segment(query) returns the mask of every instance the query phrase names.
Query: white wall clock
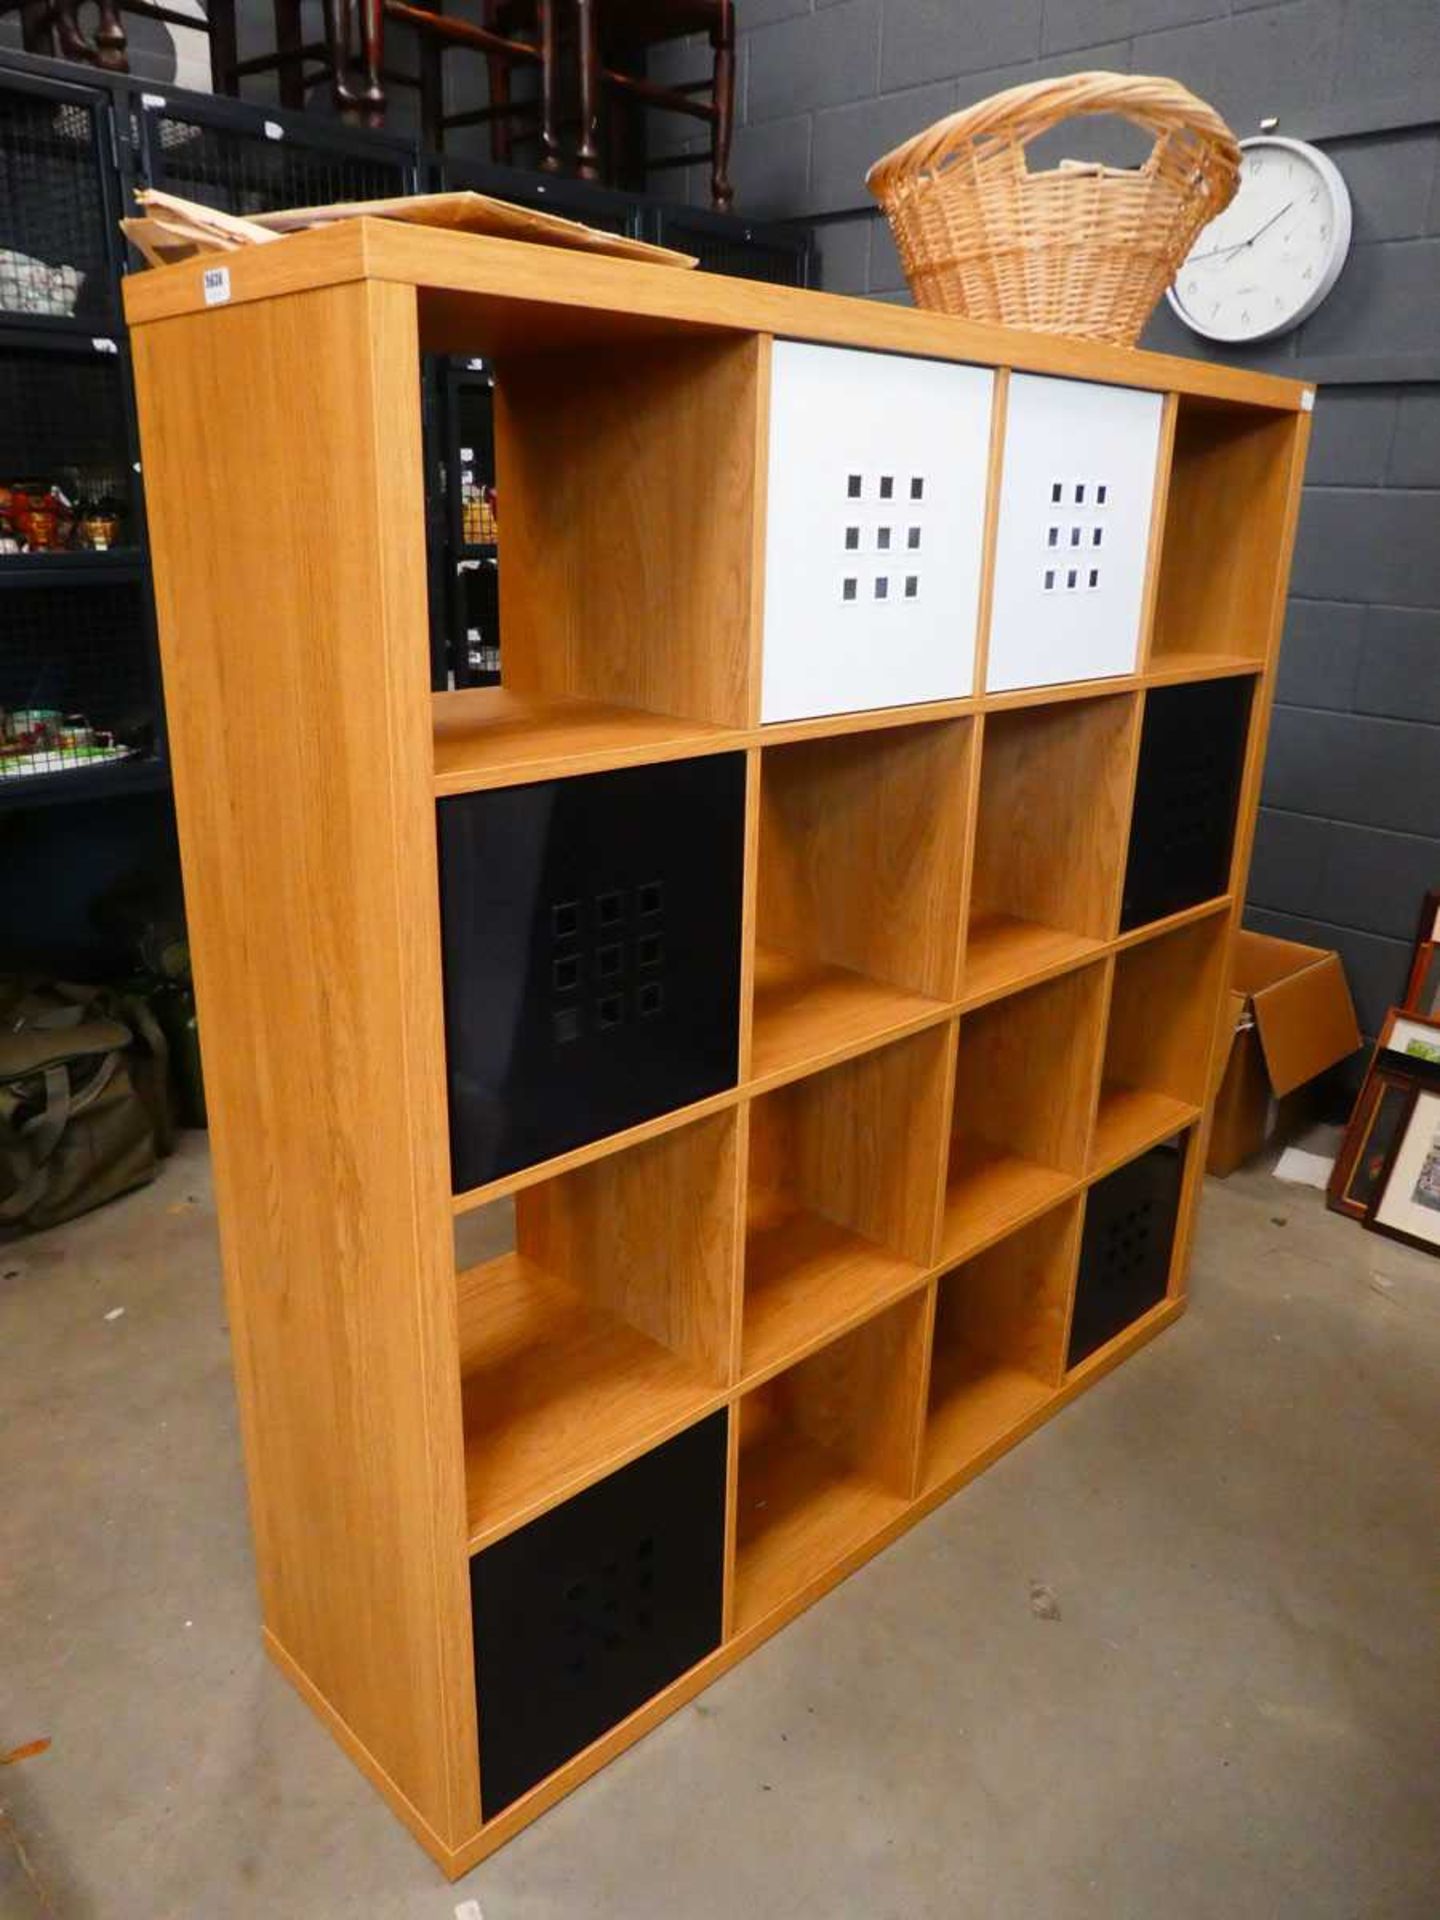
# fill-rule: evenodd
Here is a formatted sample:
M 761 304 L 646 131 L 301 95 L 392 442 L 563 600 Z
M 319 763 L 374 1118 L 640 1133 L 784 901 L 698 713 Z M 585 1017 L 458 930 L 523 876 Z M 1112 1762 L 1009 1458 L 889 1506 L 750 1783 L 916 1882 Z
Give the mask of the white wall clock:
M 1293 328 L 1319 306 L 1337 280 L 1351 244 L 1351 203 L 1343 177 L 1327 156 L 1306 142 L 1267 134 L 1243 141 L 1240 185 L 1230 205 L 1201 231 L 1166 296 L 1175 312 L 1193 331 L 1218 342 L 1247 344 Z

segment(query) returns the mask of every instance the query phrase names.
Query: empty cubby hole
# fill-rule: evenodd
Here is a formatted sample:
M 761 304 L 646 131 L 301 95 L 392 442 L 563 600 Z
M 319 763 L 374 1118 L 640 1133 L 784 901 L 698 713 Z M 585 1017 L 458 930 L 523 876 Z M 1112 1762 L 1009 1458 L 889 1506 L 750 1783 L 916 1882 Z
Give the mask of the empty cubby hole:
M 1253 682 L 1247 675 L 1146 690 L 1120 918 L 1124 932 L 1227 894 L 1229 890 L 1236 820 L 1249 736 Z
M 1282 574 L 1291 471 L 1302 416 L 1187 397 L 1179 398 L 1160 561 L 1150 664 L 1183 667 L 1236 659 L 1259 663 L 1266 653 Z
M 534 1516 L 703 1413 L 732 1378 L 738 1302 L 739 1184 L 736 1114 L 725 1111 L 529 1187 L 457 1220 L 456 1251 L 469 1528 L 476 1547 Z
M 940 1025 L 760 1097 L 750 1105 L 742 1354 L 742 1379 L 773 1371 L 918 1282 L 933 1259 L 944 1170 L 944 1108 L 951 1031 Z
M 1103 963 L 1096 963 L 964 1015 L 960 1021 L 948 1183 L 942 1234 L 942 1256 L 949 1261 L 967 1256 L 1064 1196 L 1084 1173 L 1100 1063 L 1105 984 Z
M 1193 1132 L 1151 1148 L 1090 1186 L 1085 1195 L 1083 1228 L 1066 1358 L 1067 1368 L 1075 1367 L 1115 1339 L 1165 1300 L 1168 1291 L 1185 1165 Z
M 900 1515 L 917 1489 L 928 1303 L 922 1293 L 902 1301 L 741 1397 L 733 1627 L 742 1632 L 793 1599 Z
M 763 751 L 759 835 L 752 1077 L 786 1074 L 895 1031 L 955 996 L 972 721 L 958 720 L 771 746 Z
M 1081 1204 L 1078 1197 L 1056 1207 L 944 1275 L 938 1282 L 929 1390 L 923 1479 L 930 1488 L 983 1463 L 988 1450 L 1000 1443 L 1052 1396 L 1063 1380 L 1066 1334 L 1077 1254 Z
M 963 992 L 967 1000 L 993 994 L 1097 947 L 1112 935 L 1125 845 L 1134 751 L 1135 695 L 1123 694 L 992 713 L 985 717 Z
M 761 345 L 756 340 L 652 338 L 564 356 L 485 335 L 483 312 L 456 295 L 440 309 L 451 325 L 430 328 L 438 343 L 494 358 L 500 618 L 504 636 L 500 686 L 436 695 L 436 768 L 442 779 L 567 752 L 649 750 L 748 725 L 752 717 L 750 597 Z M 704 458 L 677 459 L 681 447 L 704 449 Z M 459 316 L 474 316 L 468 335 Z
M 1091 1152 L 1091 1168 L 1103 1170 L 1124 1160 L 1194 1120 L 1205 1100 L 1207 1070 L 1225 976 L 1230 917 L 1224 911 L 1119 952 L 1114 963 L 1099 1105 Z

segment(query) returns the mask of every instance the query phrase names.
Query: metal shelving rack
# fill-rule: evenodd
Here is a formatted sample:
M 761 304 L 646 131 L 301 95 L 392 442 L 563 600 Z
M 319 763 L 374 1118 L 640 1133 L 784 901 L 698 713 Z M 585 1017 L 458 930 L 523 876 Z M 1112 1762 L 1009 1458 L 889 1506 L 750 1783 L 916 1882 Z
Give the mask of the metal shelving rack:
M 290 206 L 463 187 L 581 219 L 604 229 L 700 251 L 715 266 L 804 285 L 810 257 L 803 236 L 688 210 L 672 210 L 577 180 L 418 153 L 412 142 L 296 113 L 95 73 L 37 56 L 0 54 L 0 246 L 39 263 L 34 270 L 0 260 L 0 478 L 61 478 L 70 472 L 126 499 L 122 543 L 112 552 L 0 556 L 0 595 L 23 586 L 26 600 L 0 598 L 0 707 L 80 707 L 82 689 L 97 728 L 128 717 L 137 752 L 125 761 L 0 780 L 0 808 L 161 787 L 168 783 L 130 364 L 119 290 L 128 264 L 116 224 L 135 184 L 153 185 L 240 215 Z M 424 369 L 433 682 L 437 687 L 491 684 L 498 641 L 498 552 L 467 548 L 460 517 L 462 449 L 470 448 L 476 473 L 494 475 L 488 420 L 490 373 L 470 358 L 434 355 Z M 64 647 L 37 678 L 37 588 L 55 593 L 56 629 L 70 634 L 70 660 L 85 659 L 85 672 L 68 680 Z M 71 313 L 21 311 L 53 296 L 50 273 L 67 265 L 83 274 Z M 113 596 L 107 662 L 103 598 Z

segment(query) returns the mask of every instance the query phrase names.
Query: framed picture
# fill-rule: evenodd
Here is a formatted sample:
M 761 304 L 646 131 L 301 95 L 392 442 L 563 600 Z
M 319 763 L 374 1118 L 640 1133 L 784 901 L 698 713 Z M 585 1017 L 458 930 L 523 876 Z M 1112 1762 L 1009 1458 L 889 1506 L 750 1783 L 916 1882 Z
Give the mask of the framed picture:
M 1421 1017 L 1397 1008 L 1389 1010 L 1327 1184 L 1327 1205 L 1333 1210 L 1363 1221 L 1401 1127 L 1411 1096 L 1420 1086 L 1440 1091 L 1440 1017 Z
M 1415 938 L 1406 990 L 1402 1004 L 1405 1010 L 1431 1017 L 1440 1015 L 1440 888 L 1426 893 Z
M 1366 1228 L 1431 1253 L 1440 1254 L 1440 1090 L 1416 1088 L 1365 1215 Z
M 1407 1013 L 1400 1009 L 1391 1009 L 1379 1041 L 1379 1053 L 1440 1068 L 1440 1017 L 1430 1017 Z
M 1331 1209 L 1363 1220 L 1415 1091 L 1415 1082 L 1408 1076 L 1375 1068 L 1368 1074 L 1350 1120 L 1328 1184 L 1327 1201 Z

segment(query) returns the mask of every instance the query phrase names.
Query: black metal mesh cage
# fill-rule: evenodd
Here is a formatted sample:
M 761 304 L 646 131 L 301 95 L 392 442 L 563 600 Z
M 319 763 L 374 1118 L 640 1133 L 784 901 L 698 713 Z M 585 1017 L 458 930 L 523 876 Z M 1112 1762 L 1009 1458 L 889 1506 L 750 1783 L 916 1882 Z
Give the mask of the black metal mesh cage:
M 10 315 L 92 317 L 110 310 L 113 301 L 106 242 L 106 216 L 99 170 L 95 108 L 0 85 L 0 310 Z
M 155 745 L 155 708 L 141 583 L 132 579 L 89 583 L 52 582 L 42 586 L 13 586 L 0 590 L 0 783 L 7 784 L 39 774 L 87 769 L 107 761 L 152 753 Z
M 151 165 L 155 186 L 240 216 L 282 209 L 401 195 L 409 189 L 408 172 L 400 158 L 301 143 L 287 133 L 278 139 L 167 113 L 158 115 L 151 127 Z
M 665 212 L 658 237 L 664 245 L 695 255 L 701 271 L 744 277 L 777 285 L 804 286 L 808 278 L 808 250 L 804 241 L 731 224 L 724 227 L 678 213 Z
M 0 486 L 26 481 L 60 486 L 78 510 L 103 500 L 119 502 L 122 510 L 117 545 L 134 545 L 135 529 L 131 514 L 132 476 L 127 444 L 122 364 L 118 353 L 38 351 L 0 341 Z
M 501 680 L 498 565 L 492 558 L 464 563 L 457 580 L 463 659 L 456 669 L 457 684 L 473 686 L 496 685 Z

